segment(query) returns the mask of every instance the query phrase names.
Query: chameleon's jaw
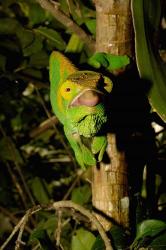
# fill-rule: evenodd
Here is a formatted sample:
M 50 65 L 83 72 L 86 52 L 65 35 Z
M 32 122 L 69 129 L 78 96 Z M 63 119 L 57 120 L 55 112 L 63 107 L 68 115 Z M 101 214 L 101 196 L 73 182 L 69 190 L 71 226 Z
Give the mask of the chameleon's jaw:
M 78 106 L 82 106 L 93 107 L 97 105 L 102 102 L 102 99 L 103 93 L 95 89 L 86 89 L 84 90 L 75 97 L 69 105 L 69 108 Z

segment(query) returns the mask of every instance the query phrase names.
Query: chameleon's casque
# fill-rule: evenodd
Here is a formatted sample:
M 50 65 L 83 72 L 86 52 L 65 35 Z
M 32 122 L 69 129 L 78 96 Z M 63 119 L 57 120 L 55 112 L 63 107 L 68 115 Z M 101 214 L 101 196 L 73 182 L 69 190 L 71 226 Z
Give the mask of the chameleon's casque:
M 106 135 L 104 133 L 104 128 L 108 120 L 108 112 L 106 112 L 105 103 L 106 99 L 112 88 L 112 81 L 108 78 L 99 73 L 91 71 L 78 71 L 70 62 L 70 61 L 58 52 L 52 52 L 50 59 L 50 71 L 51 93 L 51 102 L 54 112 L 58 118 L 63 124 L 65 133 L 75 153 L 76 158 L 79 164 L 84 168 L 90 165 L 95 165 L 97 161 L 101 161 L 107 145 Z M 88 143 L 86 138 L 89 138 Z

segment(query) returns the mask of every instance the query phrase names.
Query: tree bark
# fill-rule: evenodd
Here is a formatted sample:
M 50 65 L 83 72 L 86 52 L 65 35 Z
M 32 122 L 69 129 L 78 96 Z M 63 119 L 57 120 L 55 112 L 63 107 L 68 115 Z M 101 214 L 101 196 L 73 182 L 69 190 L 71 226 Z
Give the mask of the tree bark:
M 111 53 L 117 55 L 123 55 L 123 54 L 131 56 L 133 55 L 133 30 L 131 12 L 130 4 L 130 0 L 109 0 L 105 1 L 99 0 L 95 0 L 96 12 L 96 20 L 97 24 L 96 29 L 96 50 L 99 52 L 104 52 Z
M 117 141 L 117 135 L 112 133 L 107 135 L 108 141 L 107 153 L 109 157 L 110 163 L 108 164 L 101 163 L 99 168 L 95 167 L 93 168 L 92 191 L 92 199 L 93 205 L 96 209 L 96 215 L 106 230 L 109 230 L 114 223 L 119 224 L 125 227 L 129 227 L 129 195 L 128 172 L 125 152 L 118 150 Z M 96 51 L 101 52 L 105 52 L 117 55 L 126 55 L 133 56 L 133 37 L 132 22 L 130 8 L 130 0 L 108 0 L 106 1 L 100 0 L 95 1 L 97 19 L 96 38 Z

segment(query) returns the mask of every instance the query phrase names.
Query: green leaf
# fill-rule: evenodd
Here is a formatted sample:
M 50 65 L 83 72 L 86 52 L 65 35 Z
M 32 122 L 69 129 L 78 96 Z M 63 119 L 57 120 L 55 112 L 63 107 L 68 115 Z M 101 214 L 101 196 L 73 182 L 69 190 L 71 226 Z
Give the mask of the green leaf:
M 86 203 L 90 200 L 91 194 L 91 190 L 89 186 L 90 185 L 85 184 L 87 185 L 84 185 L 84 186 L 73 189 L 72 194 L 72 198 L 71 198 L 73 202 L 77 203 L 81 205 L 85 204 Z
M 11 139 L 12 138 L 6 137 L 5 137 L 0 140 L 0 159 L 4 161 L 10 160 L 11 161 L 19 163 L 17 164 L 22 164 L 23 162 L 22 158 L 19 152 L 14 143 Z
M 52 42 L 54 44 L 54 48 L 56 48 L 60 50 L 64 50 L 66 46 L 66 44 L 59 33 L 56 31 L 52 29 L 45 27 L 40 27 L 36 29 L 33 30 L 36 32 L 36 33 L 41 35 Z
M 42 250 L 55 250 L 54 246 L 46 231 L 46 230 L 41 229 L 37 229 L 35 230 L 31 233 L 29 241 L 32 242 L 36 240 L 38 240 L 40 244 L 40 245 L 42 248 Z
M 88 231 L 83 229 L 84 228 L 79 228 L 81 229 L 77 230 L 75 234 L 72 238 L 71 250 L 91 250 L 92 247 L 95 241 L 95 237 L 92 233 Z
M 12 124 L 13 131 L 20 131 L 22 128 L 22 122 L 20 114 L 18 114 L 18 115 L 14 117 L 11 121 L 11 126 Z
M 27 76 L 32 77 L 30 78 L 42 79 L 42 74 L 41 70 L 32 68 L 27 68 L 23 70 L 22 69 L 22 73 L 26 75 Z
M 65 0 L 59 0 L 60 5 L 60 9 L 67 15 L 69 15 L 69 5 L 67 1 Z
M 91 249 L 92 250 L 105 250 L 105 246 L 104 242 L 100 236 L 97 236 L 97 237 Z
M 109 231 L 111 235 L 111 237 L 113 241 L 113 243 L 116 249 L 126 249 L 127 247 L 127 245 L 128 241 L 127 236 L 125 232 L 124 228 L 123 228 L 120 226 L 113 225 L 111 228 L 111 230 Z
M 0 21 L 0 34 L 9 35 L 15 34 L 17 31 L 17 29 L 21 27 L 19 23 L 16 19 L 12 18 L 1 18 Z
M 19 1 L 18 3 L 22 11 L 27 18 L 28 18 L 29 22 L 29 26 L 31 27 L 37 24 L 39 24 L 45 22 L 47 20 L 51 20 L 52 18 L 49 12 L 45 11 L 38 3 L 26 2 Z
M 83 22 L 84 21 L 83 18 L 81 9 L 80 2 L 81 1 L 77 0 L 77 4 L 74 0 L 71 0 L 67 3 L 69 3 L 69 9 L 72 16 L 75 22 L 79 25 L 81 25 Z
M 0 236 L 3 237 L 1 236 L 5 233 L 11 232 L 12 230 L 12 225 L 9 218 L 5 216 L 3 215 L 5 214 L 0 213 Z
M 76 34 L 72 34 L 68 43 L 66 47 L 65 52 L 76 53 L 80 53 L 82 51 L 83 47 L 84 44 Z
M 130 58 L 126 55 L 122 56 L 118 55 L 115 55 L 99 52 L 97 53 L 96 53 L 91 57 L 89 58 L 88 63 L 92 66 L 96 68 L 104 67 L 105 68 L 109 71 L 112 72 L 115 70 L 117 70 L 125 67 L 130 64 Z
M 33 43 L 34 39 L 34 33 L 30 30 L 25 29 L 21 27 L 17 30 L 16 34 L 19 39 L 19 40 L 21 44 L 21 46 L 23 49 L 27 47 Z
M 31 187 L 33 194 L 38 202 L 41 204 L 45 204 L 49 202 L 49 195 L 46 182 L 44 181 L 45 180 L 38 177 L 35 177 L 35 178 L 31 180 Z
M 160 250 L 164 250 L 166 246 L 166 223 L 162 221 L 153 219 L 149 220 L 146 220 L 139 224 L 137 230 L 137 235 L 132 245 L 132 249 L 139 249 L 142 247 L 148 247 L 148 249 Z
M 166 229 L 166 223 L 162 221 L 153 219 L 149 220 L 146 220 L 139 224 L 137 230 L 137 237 L 142 237 L 144 235 L 148 235 L 153 236 L 157 233 L 163 230 L 164 229 Z
M 47 53 L 43 50 L 39 51 L 31 56 L 30 59 L 29 64 L 34 67 L 38 69 L 47 67 L 49 62 L 49 57 Z
M 36 36 L 36 35 L 33 31 L 22 28 L 19 28 L 16 34 L 20 42 L 23 52 L 24 56 L 29 56 L 41 50 L 43 46 L 42 39 L 40 36 Z
M 95 36 L 96 36 L 96 19 L 87 19 L 89 20 L 85 21 L 85 24 L 90 32 Z
M 147 81 L 151 84 L 148 94 L 149 100 L 152 107 L 155 112 L 157 112 L 160 117 L 166 122 L 166 65 L 162 61 L 156 48 L 154 42 L 156 34 L 156 30 L 159 26 L 160 17 L 161 13 L 161 1 L 139 0 L 132 0 L 131 2 L 133 21 L 135 33 L 135 41 L 136 59 L 138 68 L 141 78 Z

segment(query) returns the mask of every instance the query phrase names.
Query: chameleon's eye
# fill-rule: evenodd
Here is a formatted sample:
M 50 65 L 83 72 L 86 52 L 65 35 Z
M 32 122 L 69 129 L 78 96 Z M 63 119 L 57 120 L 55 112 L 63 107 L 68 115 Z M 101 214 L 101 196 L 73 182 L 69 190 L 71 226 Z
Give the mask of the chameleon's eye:
M 72 83 L 70 81 L 66 80 L 62 85 L 60 89 L 61 96 L 65 99 L 68 100 L 70 100 L 72 96 L 73 91 L 73 87 L 74 88 Z
M 65 90 L 66 92 L 70 92 L 71 90 L 70 86 L 69 88 L 68 86 Z

